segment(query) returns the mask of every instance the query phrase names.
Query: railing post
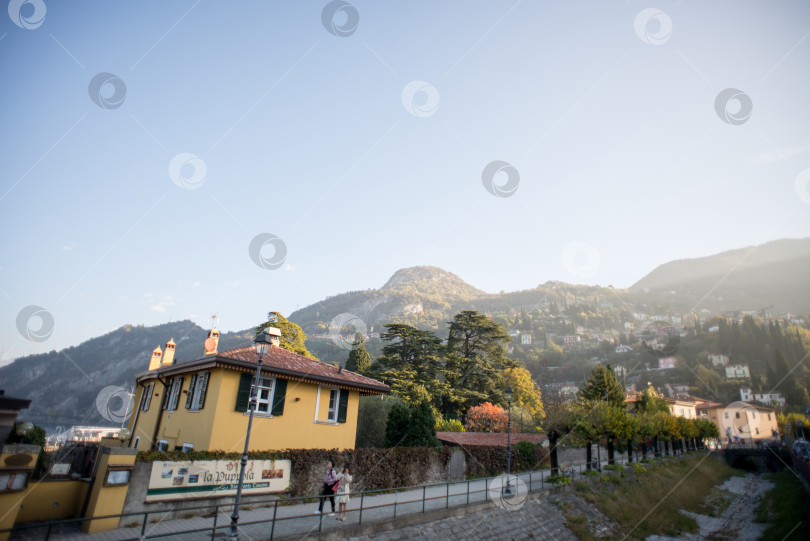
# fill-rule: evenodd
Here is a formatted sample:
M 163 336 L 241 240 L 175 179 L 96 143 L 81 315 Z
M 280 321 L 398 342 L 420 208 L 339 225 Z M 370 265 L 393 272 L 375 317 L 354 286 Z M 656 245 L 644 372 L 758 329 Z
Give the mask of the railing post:
M 364 497 L 365 493 L 363 491 L 361 494 L 361 502 L 359 516 L 359 524 L 362 524 L 362 520 L 363 508 Z
M 145 530 L 148 518 L 148 512 L 144 513 L 144 518 L 141 530 L 140 538 L 143 539 L 145 534 Z
M 46 534 L 45 541 L 48 541 L 50 537 L 52 529 L 52 523 L 49 523 Z
M 450 508 L 449 507 L 449 483 L 447 483 L 446 486 L 446 509 Z
M 324 513 L 322 512 L 320 513 L 319 514 L 319 522 L 318 531 L 321 532 L 322 530 L 323 515 Z M 325 510 L 325 505 L 324 508 Z
M 212 532 L 211 540 L 214 541 L 216 533 L 218 519 L 219 507 L 217 504 L 215 507 L 214 522 Z
M 422 508 L 422 513 L 425 513 L 426 493 L 426 485 L 423 485 L 423 489 Z
M 530 478 L 529 487 L 528 491 L 531 492 L 532 490 L 532 483 L 533 471 L 530 470 Z
M 277 513 L 277 510 L 279 501 L 278 498 L 275 502 L 273 516 L 273 521 L 271 526 L 270 539 L 271 540 L 273 539 L 274 535 L 274 531 Z
M 467 505 L 469 505 L 470 493 L 470 482 L 471 481 L 467 480 L 467 484 L 466 493 L 467 493 L 466 497 L 466 501 Z
M 545 489 L 544 488 L 544 470 L 541 470 L 541 490 Z
M 395 494 L 394 511 L 393 518 L 396 518 L 397 505 L 398 497 L 398 490 L 395 489 Z

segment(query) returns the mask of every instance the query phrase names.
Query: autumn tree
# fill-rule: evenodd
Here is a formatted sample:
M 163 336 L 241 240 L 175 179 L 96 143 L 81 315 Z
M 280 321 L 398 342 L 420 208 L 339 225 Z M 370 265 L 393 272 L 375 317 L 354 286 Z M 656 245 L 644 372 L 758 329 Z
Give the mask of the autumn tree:
M 280 342 L 280 346 L 289 351 L 315 359 L 314 355 L 308 351 L 305 345 L 306 336 L 302 328 L 298 325 L 288 320 L 278 312 L 269 312 L 267 321 L 258 326 L 255 330 L 256 337 L 270 327 L 274 327 L 279 329 L 281 333 Z
M 507 428 L 507 412 L 502 408 L 489 402 L 486 402 L 479 406 L 473 406 L 467 412 L 465 418 L 465 430 L 471 432 L 506 432 Z
M 541 391 L 532 378 L 530 372 L 526 369 L 520 366 L 507 369 L 506 374 L 506 384 L 513 389 L 512 405 L 524 410 L 531 418 L 537 427 L 543 423 L 544 413 Z

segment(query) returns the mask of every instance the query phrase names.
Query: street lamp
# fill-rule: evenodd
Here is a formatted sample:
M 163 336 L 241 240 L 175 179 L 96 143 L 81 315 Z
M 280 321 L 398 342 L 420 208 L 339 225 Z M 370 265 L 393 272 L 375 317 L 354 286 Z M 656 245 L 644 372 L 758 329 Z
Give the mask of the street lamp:
M 24 422 L 17 425 L 16 432 L 20 436 L 24 437 L 33 430 L 34 426 L 31 422 Z
M 507 483 L 506 485 L 505 494 L 511 494 L 511 484 L 510 480 L 511 470 L 511 402 L 513 395 L 513 389 L 509 385 L 505 392 L 505 397 L 507 398 L 508 410 L 507 433 Z
M 263 356 L 269 353 L 272 344 L 271 335 L 267 332 L 262 332 L 254 341 L 255 350 L 258 356 L 255 382 L 251 389 L 248 408 L 249 412 L 247 430 L 243 454 L 241 458 L 239 478 L 230 527 L 229 537 L 235 540 L 238 536 L 239 507 L 245 474 L 245 470 L 248 459 L 248 452 L 251 433 L 253 416 L 257 403 L 257 391 L 259 386 L 261 374 L 262 360 Z
M 118 434 L 118 438 L 121 443 L 121 447 L 123 447 L 126 440 L 129 439 L 131 435 L 131 431 L 127 428 L 123 428 L 119 430 Z

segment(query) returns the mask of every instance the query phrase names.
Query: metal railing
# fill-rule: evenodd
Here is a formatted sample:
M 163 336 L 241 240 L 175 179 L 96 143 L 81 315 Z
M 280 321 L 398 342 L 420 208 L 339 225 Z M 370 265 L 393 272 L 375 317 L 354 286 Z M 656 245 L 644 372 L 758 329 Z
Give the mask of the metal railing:
M 182 535 L 207 533 L 197 538 L 214 539 L 225 535 L 230 527 L 229 516 L 224 514 L 232 511 L 234 503 L 185 507 L 159 511 L 146 511 L 18 525 L 10 529 L 0 530 L 0 534 L 10 532 L 13 539 L 29 540 L 58 538 L 61 534 L 74 536 L 85 522 L 115 519 L 121 524 L 125 518 L 133 517 L 134 521 L 114 531 L 106 530 L 104 536 L 105 540 L 136 541 Z M 395 518 L 404 514 L 424 513 L 437 509 L 445 509 L 494 500 L 496 496 L 502 497 L 503 475 L 461 481 L 363 491 L 351 494 L 352 502 L 359 500 L 359 506 L 346 510 L 345 524 L 361 524 Z M 239 530 L 245 530 L 252 526 L 268 525 L 260 533 L 262 537 L 317 532 L 323 531 L 326 512 L 318 514 L 279 513 L 287 508 L 306 503 L 319 503 L 320 497 L 307 496 L 281 499 L 277 498 L 242 503 L 242 518 L 248 518 L 257 507 L 268 509 L 258 520 L 239 520 Z M 570 483 L 576 475 L 583 476 L 589 469 L 587 463 L 565 463 L 559 465 L 559 472 L 552 477 L 551 468 L 513 474 L 508 478 L 517 486 L 523 482 L 528 493 L 541 491 L 551 487 Z M 176 530 L 172 528 L 181 518 L 158 518 L 170 514 L 176 515 L 186 513 L 188 518 L 212 521 L 204 526 Z M 638 457 L 632 460 L 624 455 L 615 457 L 613 464 L 623 466 L 642 462 Z M 597 461 L 593 459 L 590 470 L 598 472 L 610 468 L 605 459 L 601 468 L 597 468 Z M 384 500 L 383 496 L 392 494 L 393 502 L 376 503 L 373 499 Z M 654 456 L 657 460 L 679 456 L 684 452 L 676 452 L 662 457 Z M 137 534 L 127 535 L 130 528 L 138 528 Z M 295 531 L 294 521 L 301 526 Z M 479 489 L 472 485 L 483 485 Z

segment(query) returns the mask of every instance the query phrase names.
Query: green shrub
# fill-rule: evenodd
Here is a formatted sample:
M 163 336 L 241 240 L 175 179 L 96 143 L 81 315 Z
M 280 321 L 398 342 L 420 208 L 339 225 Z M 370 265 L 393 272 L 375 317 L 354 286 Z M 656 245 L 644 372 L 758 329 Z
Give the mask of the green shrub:
M 449 432 L 465 432 L 464 428 L 460 420 L 454 419 L 439 419 L 436 424 L 436 431 Z
M 634 473 L 639 474 L 643 474 L 647 472 L 647 470 L 643 465 L 638 463 L 634 463 L 632 466 Z
M 553 475 L 546 479 L 546 482 L 554 484 L 558 484 L 563 485 L 571 483 L 572 481 L 571 477 L 564 475 Z
M 613 464 L 605 467 L 606 470 L 615 471 L 621 471 L 625 468 L 622 465 L 618 464 Z

